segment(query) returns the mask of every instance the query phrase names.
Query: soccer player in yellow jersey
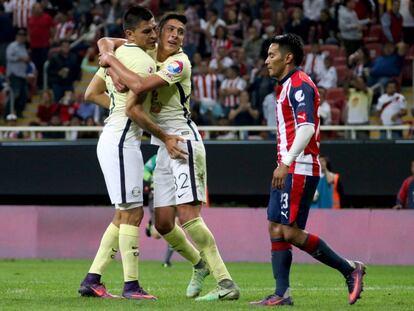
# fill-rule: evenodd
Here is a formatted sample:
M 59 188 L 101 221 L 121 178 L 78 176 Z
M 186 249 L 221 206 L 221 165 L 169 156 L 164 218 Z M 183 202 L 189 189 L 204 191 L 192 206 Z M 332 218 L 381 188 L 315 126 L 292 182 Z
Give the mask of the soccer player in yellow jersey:
M 152 143 L 159 145 L 156 167 L 154 173 L 154 192 L 155 226 L 158 231 L 175 250 L 192 263 L 194 267 L 192 279 L 187 289 L 187 297 L 197 297 L 201 293 L 203 281 L 208 274 L 212 273 L 217 282 L 217 288 L 205 295 L 196 299 L 200 301 L 231 300 L 238 299 L 240 295 L 239 289 L 232 279 L 219 253 L 214 237 L 204 222 L 200 214 L 201 205 L 206 199 L 206 163 L 204 146 L 196 125 L 190 118 L 189 101 L 191 90 L 191 65 L 187 56 L 181 49 L 185 33 L 186 16 L 180 14 L 168 13 L 161 18 L 158 25 L 159 43 L 156 56 L 158 71 L 145 78 L 127 69 L 112 53 L 113 47 L 119 43 L 106 39 L 101 39 L 98 45 L 102 53 L 100 60 L 101 65 L 110 67 L 120 78 L 121 83 L 127 86 L 134 94 L 129 93 L 128 106 L 134 106 L 137 99 L 143 93 L 152 91 L 152 97 L 150 114 L 154 121 L 164 130 L 170 134 L 178 135 L 186 139 L 186 143 L 182 143 L 182 147 L 188 154 L 186 161 L 171 159 L 168 155 L 164 144 L 153 136 Z M 195 244 L 196 248 L 186 239 L 185 230 Z M 184 231 L 176 224 L 174 220 L 177 215 Z
M 151 105 L 151 96 L 141 95 L 135 107 L 134 119 L 136 123 L 132 122 L 126 109 L 127 93 L 118 92 L 110 76 L 106 75 L 104 69 L 100 68 L 90 83 L 85 94 L 86 100 L 93 101 L 109 109 L 110 113 L 98 142 L 97 151 L 99 162 L 104 175 L 106 184 L 111 201 L 116 207 L 113 219 L 103 235 L 98 251 L 86 277 L 82 282 L 79 291 L 82 296 L 91 296 L 105 298 L 115 297 L 109 293 L 101 282 L 101 276 L 119 248 L 121 254 L 124 273 L 124 282 L 123 297 L 131 299 L 155 299 L 155 297 L 144 291 L 138 282 L 139 226 L 143 217 L 143 180 L 144 166 L 140 146 L 140 140 L 143 127 L 163 141 L 168 147 L 169 153 L 174 157 L 179 156 L 179 148 L 175 146 L 178 138 L 167 134 L 159 127 L 153 123 L 143 111 L 143 107 Z M 135 6 L 127 10 L 124 15 L 124 28 L 128 41 L 115 51 L 118 59 L 128 68 L 134 72 L 143 76 L 148 76 L 156 70 L 155 61 L 144 51 L 154 49 L 157 38 L 155 31 L 156 24 L 151 12 L 143 7 Z

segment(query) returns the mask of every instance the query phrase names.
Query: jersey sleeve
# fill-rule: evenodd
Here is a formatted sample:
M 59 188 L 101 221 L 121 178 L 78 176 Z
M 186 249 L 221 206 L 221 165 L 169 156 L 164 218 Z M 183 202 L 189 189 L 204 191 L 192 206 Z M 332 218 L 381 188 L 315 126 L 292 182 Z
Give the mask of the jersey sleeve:
M 187 77 L 188 77 L 191 69 L 191 66 L 188 60 L 180 57 L 169 59 L 162 64 L 160 68 L 155 74 L 160 77 L 170 85 L 174 84 L 181 81 Z
M 96 75 L 104 80 L 105 80 L 106 72 L 105 74 L 105 69 L 102 67 L 100 67 L 96 73 L 95 75 Z
M 292 87 L 290 91 L 289 98 L 292 105 L 297 123 L 298 127 L 304 124 L 315 124 L 315 91 L 310 85 L 305 82 L 303 82 L 300 86 L 296 87 Z

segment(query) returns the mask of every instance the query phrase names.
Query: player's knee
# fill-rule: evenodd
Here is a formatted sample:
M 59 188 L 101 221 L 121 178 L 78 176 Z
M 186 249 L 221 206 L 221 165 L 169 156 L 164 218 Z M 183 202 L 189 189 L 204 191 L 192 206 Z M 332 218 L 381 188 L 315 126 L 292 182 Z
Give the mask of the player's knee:
M 284 238 L 284 234 L 283 227 L 281 224 L 278 224 L 270 222 L 269 224 L 268 231 L 269 229 L 269 234 L 271 238 Z
M 172 231 L 175 225 L 175 223 L 168 220 L 164 220 L 160 219 L 162 220 L 156 220 L 155 225 L 155 229 L 162 235 L 164 235 Z
M 120 211 L 120 221 L 122 224 L 126 224 L 135 226 L 139 226 L 142 220 L 143 216 L 143 210 L 141 206 L 135 206 L 132 204 L 123 204 L 123 206 L 121 206 L 125 209 Z

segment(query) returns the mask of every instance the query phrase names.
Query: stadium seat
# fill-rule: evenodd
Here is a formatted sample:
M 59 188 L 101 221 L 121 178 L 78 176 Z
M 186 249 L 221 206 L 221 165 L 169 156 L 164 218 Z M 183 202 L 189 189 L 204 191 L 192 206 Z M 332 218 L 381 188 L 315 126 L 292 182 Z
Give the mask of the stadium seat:
M 345 65 L 341 65 L 339 66 L 335 66 L 336 68 L 338 80 L 338 86 L 343 86 L 346 81 L 348 80 L 349 76 L 349 70 L 347 66 Z
M 321 45 L 321 50 L 327 52 L 333 58 L 335 58 L 337 56 L 339 48 L 337 45 L 329 44 L 324 44 L 326 45 Z
M 345 92 L 343 88 L 341 87 L 337 88 L 332 88 L 327 90 L 326 95 L 326 100 L 329 102 L 334 102 L 338 100 L 340 100 L 345 101 L 346 99 Z

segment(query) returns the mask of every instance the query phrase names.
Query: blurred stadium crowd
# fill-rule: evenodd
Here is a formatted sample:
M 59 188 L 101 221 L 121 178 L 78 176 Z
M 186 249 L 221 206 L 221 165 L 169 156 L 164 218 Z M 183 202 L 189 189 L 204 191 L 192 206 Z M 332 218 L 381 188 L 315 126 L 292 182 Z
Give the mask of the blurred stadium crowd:
M 134 1 L 112 0 L 78 1 L 58 0 L 0 0 L 0 124 L 13 125 L 102 125 L 107 112 L 83 100 L 83 92 L 91 76 L 97 69 L 96 41 L 103 36 L 122 37 L 122 14 L 129 5 L 140 4 L 150 8 L 156 17 L 167 11 L 175 10 L 185 13 L 188 19 L 186 38 L 183 47 L 193 64 L 193 90 L 191 98 L 192 118 L 198 125 L 275 125 L 274 81 L 269 76 L 264 62 L 271 37 L 287 32 L 297 33 L 303 39 L 305 46 L 305 57 L 303 68 L 321 89 L 321 119 L 323 125 L 336 125 L 340 124 L 359 125 L 375 124 L 394 125 L 412 121 L 412 112 L 402 89 L 404 85 L 411 85 L 414 54 L 414 0 L 300 0 L 158 1 L 152 0 Z M 62 138 L 71 139 L 96 137 L 97 133 L 39 133 L 34 137 L 18 132 L 3 133 L 3 138 Z M 245 134 L 252 139 L 272 138 L 273 132 Z M 231 139 L 236 137 L 233 132 L 215 133 L 217 139 Z M 401 137 L 404 133 L 395 132 L 396 137 Z M 327 133 L 332 138 L 338 133 Z M 31 115 L 28 110 L 36 110 Z

